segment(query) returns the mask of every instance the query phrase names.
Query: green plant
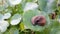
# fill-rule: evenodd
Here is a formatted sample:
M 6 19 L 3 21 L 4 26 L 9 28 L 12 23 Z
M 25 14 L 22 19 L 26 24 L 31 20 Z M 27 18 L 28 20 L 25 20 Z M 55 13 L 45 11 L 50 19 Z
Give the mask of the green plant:
M 60 0 L 3 0 L 5 1 L 1 0 L 0 1 L 0 34 L 59 34 L 60 32 Z

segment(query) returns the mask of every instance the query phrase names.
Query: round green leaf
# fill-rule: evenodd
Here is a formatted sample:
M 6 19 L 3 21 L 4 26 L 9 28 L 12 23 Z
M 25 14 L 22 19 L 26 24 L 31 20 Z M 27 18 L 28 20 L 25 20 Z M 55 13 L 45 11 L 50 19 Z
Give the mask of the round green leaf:
M 45 29 L 46 27 L 47 29 L 50 24 L 50 22 L 49 18 L 47 14 L 43 12 L 39 12 L 38 10 L 34 10 L 32 11 L 26 11 L 23 15 L 23 22 L 25 26 L 29 29 L 36 31 L 41 31 Z M 46 20 L 46 25 L 44 26 L 37 26 L 39 25 L 33 26 L 31 22 L 32 17 L 36 16 L 37 15 L 41 15 L 45 16 Z

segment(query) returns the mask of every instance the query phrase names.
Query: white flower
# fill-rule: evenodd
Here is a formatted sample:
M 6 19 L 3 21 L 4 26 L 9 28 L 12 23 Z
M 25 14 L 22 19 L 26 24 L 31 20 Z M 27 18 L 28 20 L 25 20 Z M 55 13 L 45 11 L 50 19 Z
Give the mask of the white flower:
M 1 27 L 0 25 L 0 30 L 1 32 L 5 32 L 7 29 L 7 27 Z
M 38 8 L 38 7 L 37 3 L 29 2 L 27 2 L 25 6 L 24 11 L 32 10 Z
M 3 19 L 7 19 L 11 17 L 11 13 L 6 13 L 3 15 Z
M 1 32 L 5 32 L 6 31 L 8 26 L 9 26 L 9 23 L 8 22 L 4 20 L 4 15 L 2 14 L 0 14 L 0 30 Z M 7 16 L 6 15 L 6 17 L 7 17 Z
M 0 14 L 0 20 L 2 20 L 7 19 L 11 17 L 11 13 L 6 13 L 3 15 L 4 14 Z
M 5 20 L 1 21 L 4 25 L 1 26 L 7 27 L 9 26 L 9 25 L 8 21 L 3 21 Z
M 6 31 L 8 26 L 9 26 L 9 23 L 6 21 L 2 20 L 2 22 L 0 19 L 0 30 L 1 32 L 5 32 Z
M 13 5 L 13 6 L 18 4 L 21 3 L 22 0 L 9 0 L 7 1 L 11 4 L 9 5 Z
M 21 18 L 20 14 L 16 14 L 12 17 L 11 21 L 11 25 L 15 25 L 19 24 L 20 20 L 21 22 Z

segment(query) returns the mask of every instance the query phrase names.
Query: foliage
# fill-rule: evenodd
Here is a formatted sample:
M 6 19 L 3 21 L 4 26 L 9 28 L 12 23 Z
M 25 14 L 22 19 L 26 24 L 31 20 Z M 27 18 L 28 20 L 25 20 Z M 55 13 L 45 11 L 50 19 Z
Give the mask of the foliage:
M 60 3 L 59 3 L 60 1 L 59 0 L 0 0 L 0 34 L 60 34 L 60 5 L 59 5 Z M 32 20 L 32 17 L 39 15 L 40 16 L 43 15 L 45 17 L 46 20 L 46 24 L 44 26 L 36 25 L 34 26 L 31 21 Z M 55 17 L 53 20 L 52 18 Z M 4 22 L 7 21 L 7 23 Z M 54 14 L 52 15 L 52 14 Z M 52 17 L 52 16 L 54 16 Z M 3 2 L 2 2 L 3 1 Z

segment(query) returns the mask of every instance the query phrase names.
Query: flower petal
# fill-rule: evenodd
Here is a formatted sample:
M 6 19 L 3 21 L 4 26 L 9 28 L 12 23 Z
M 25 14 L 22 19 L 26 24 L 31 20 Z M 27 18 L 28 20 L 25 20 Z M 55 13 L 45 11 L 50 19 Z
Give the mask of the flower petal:
M 38 8 L 38 7 L 37 3 L 27 2 L 29 3 L 26 3 L 24 10 L 25 11 L 32 10 Z
M 20 14 L 16 14 L 12 17 L 11 21 L 11 25 L 15 25 L 19 24 L 20 20 L 21 22 L 21 18 Z
M 0 21 L 0 26 L 4 27 L 8 27 L 9 25 L 10 24 L 6 21 Z
M 4 20 L 0 21 L 0 30 L 1 32 L 5 32 L 6 31 L 8 26 L 9 26 L 9 23 L 6 21 L 2 21 Z
M 1 27 L 0 25 L 0 30 L 1 32 L 5 32 L 7 29 L 7 27 Z
M 11 4 L 9 5 L 16 5 L 20 3 L 21 3 L 22 0 L 9 0 L 7 1 Z
M 6 13 L 5 15 L 4 13 L 3 19 L 7 19 L 11 17 L 11 13 Z

